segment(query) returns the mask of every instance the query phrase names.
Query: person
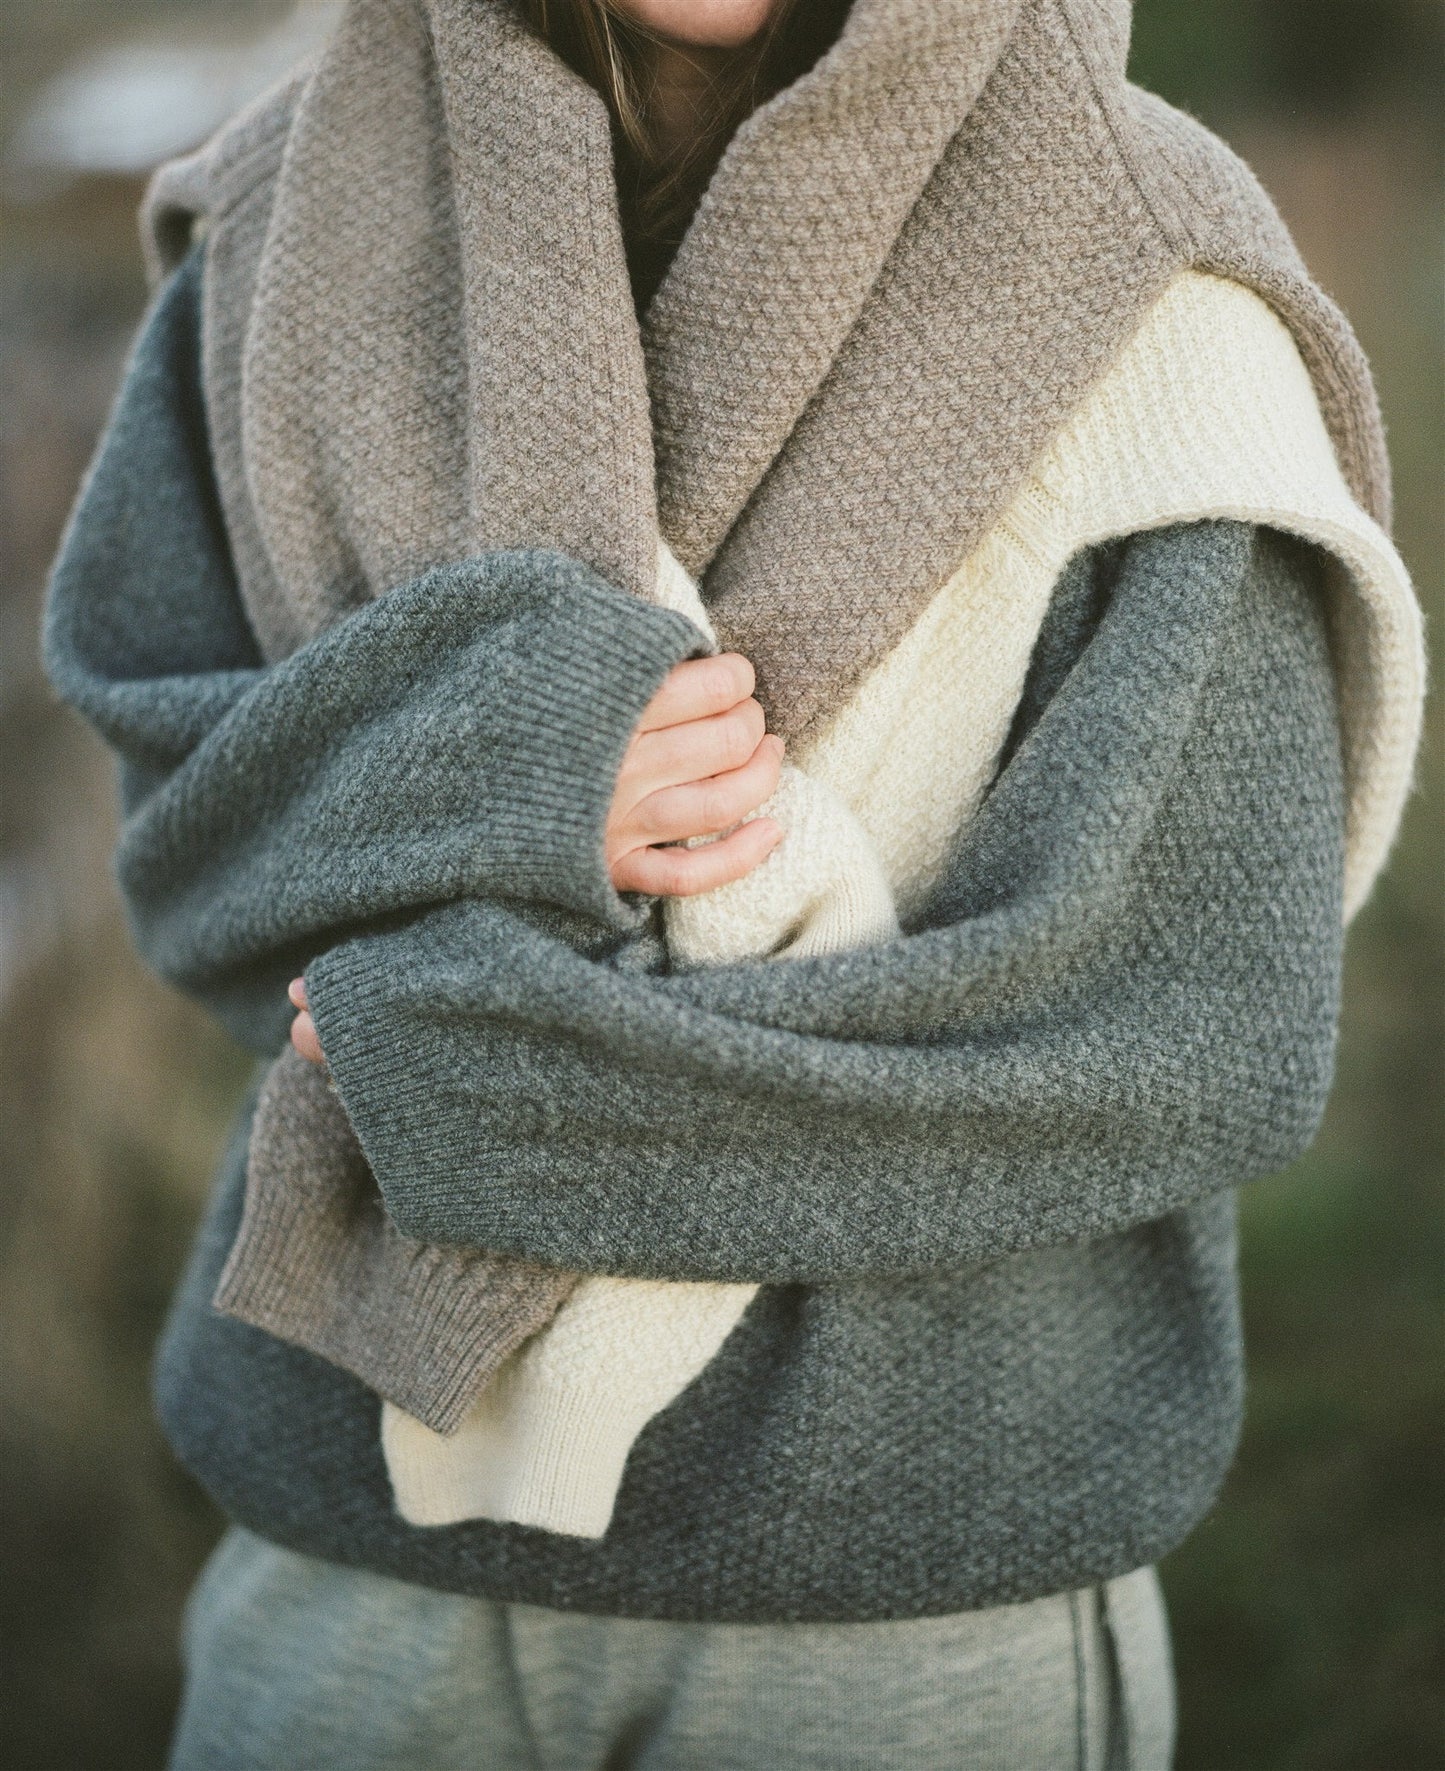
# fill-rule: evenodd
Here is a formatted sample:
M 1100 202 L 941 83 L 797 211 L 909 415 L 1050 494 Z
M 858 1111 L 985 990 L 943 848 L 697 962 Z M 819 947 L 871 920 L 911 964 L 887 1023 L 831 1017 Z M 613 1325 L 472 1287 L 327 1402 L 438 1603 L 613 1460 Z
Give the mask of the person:
M 1128 6 L 1103 0 L 352 0 L 323 55 L 155 184 L 146 212 L 158 290 L 56 565 L 47 611 L 47 668 L 121 758 L 120 882 L 146 960 L 217 1013 L 261 1061 L 157 1360 L 156 1395 L 170 1440 L 232 1519 L 189 1604 L 175 1771 L 272 1767 L 1166 1767 L 1176 1727 L 1168 1634 L 1154 1565 L 1208 1509 L 1233 1452 L 1241 1402 L 1233 1190 L 1295 1158 L 1314 1134 L 1331 1078 L 1343 932 L 1389 850 L 1419 731 L 1419 616 L 1392 546 L 1378 412 L 1349 327 L 1311 284 L 1268 203 L 1227 149 L 1123 80 Z

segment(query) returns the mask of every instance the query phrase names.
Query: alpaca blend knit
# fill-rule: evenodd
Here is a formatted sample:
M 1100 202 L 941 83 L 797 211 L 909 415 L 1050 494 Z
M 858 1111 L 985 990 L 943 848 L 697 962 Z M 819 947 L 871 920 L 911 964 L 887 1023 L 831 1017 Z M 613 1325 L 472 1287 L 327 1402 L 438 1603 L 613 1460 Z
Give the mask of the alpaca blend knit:
M 659 530 L 703 581 L 704 627 L 754 657 L 772 724 L 857 782 L 863 759 L 823 733 L 892 676 L 942 578 L 1013 516 L 1022 477 L 1191 264 L 1226 271 L 1267 297 L 1294 331 L 1350 485 L 1378 516 L 1386 508 L 1383 457 L 1368 376 L 1346 325 L 1309 281 L 1267 200 L 1221 144 L 1123 83 L 1128 9 L 1112 0 L 998 0 L 965 8 L 859 0 L 833 52 L 739 131 L 640 330 L 631 315 L 604 107 L 494 0 L 356 0 L 318 68 L 159 182 L 153 205 L 162 242 L 193 212 L 207 222 L 207 406 L 244 602 L 270 656 L 428 566 L 515 542 L 551 542 L 639 595 L 653 595 Z M 603 1300 L 615 1333 L 624 1333 L 610 1287 L 396 1235 L 337 1103 L 288 1059 L 263 1094 L 250 1158 L 252 1204 L 217 1298 L 226 1308 L 337 1360 L 430 1425 L 454 1431 L 490 1375 L 557 1310 L 574 1341 Z M 918 866 L 894 830 L 858 829 L 814 771 L 789 770 L 773 806 L 792 836 L 745 890 L 665 909 L 673 963 L 743 957 L 769 895 L 775 931 L 802 927 L 802 905 L 823 905 L 790 952 L 823 952 L 848 930 L 887 939 L 908 885 L 921 892 L 995 762 L 1023 659 L 990 682 L 987 714 L 915 754 L 975 790 L 935 794 L 933 847 Z M 1408 767 L 1413 709 L 1409 623 L 1369 596 L 1335 598 L 1335 625 L 1361 631 L 1340 649 L 1351 813 L 1347 906 L 1378 864 Z M 701 1368 L 705 1339 L 665 1379 L 659 1350 L 649 1396 L 591 1385 L 592 1428 L 620 1433 L 590 1507 L 528 1498 L 474 1500 L 503 1517 L 599 1529 L 631 1434 Z M 1117 511 L 1120 531 L 1211 508 L 1318 532 L 1319 509 L 1251 497 L 1248 453 L 1222 503 L 1174 498 Z M 582 1430 L 575 1401 L 521 1435 L 550 1472 L 563 1419 Z M 695 1296 L 725 1334 L 746 1298 L 712 1291 Z M 673 1293 L 658 1333 L 675 1355 L 689 1339 Z M 1376 531 L 1377 589 L 1404 580 Z M 305 1206 L 329 1198 L 327 1234 L 302 1235 Z M 1041 558 L 1024 604 L 1038 619 L 1048 581 Z M 974 621 L 975 657 L 999 651 L 1001 635 Z M 905 808 L 930 792 L 916 768 Z M 1075 545 L 1105 532 L 1084 514 Z
M 205 302 L 202 404 L 239 604 L 269 666 L 300 660 L 379 596 L 449 606 L 438 575 L 480 570 L 498 609 L 468 664 L 533 735 L 492 727 L 482 842 L 465 807 L 450 874 L 415 865 L 437 813 L 416 803 L 414 737 L 451 730 L 424 701 L 391 710 L 392 752 L 368 761 L 365 805 L 313 722 L 295 734 L 306 788 L 272 755 L 269 804 L 235 822 L 269 702 L 237 708 L 135 825 L 132 905 L 215 958 L 264 900 L 271 941 L 303 956 L 337 1091 L 288 1054 L 266 1078 L 250 1142 L 244 1216 L 214 1297 L 231 1314 L 346 1368 L 383 1396 L 382 1443 L 397 1507 L 414 1526 L 486 1517 L 597 1537 L 609 1528 L 654 1419 L 667 1420 L 784 1284 L 846 1277 L 715 1251 L 692 1273 L 655 1254 L 608 1252 L 603 1199 L 591 1206 L 591 1252 L 569 1261 L 525 1225 L 473 1234 L 447 1217 L 508 1198 L 519 1170 L 570 1187 L 586 1177 L 573 1146 L 622 1051 L 609 975 L 647 981 L 635 1009 L 662 1043 L 625 1064 L 634 1091 L 680 1039 L 728 1132 L 765 1120 L 779 1085 L 759 1053 L 761 1027 L 804 1028 L 843 948 L 874 947 L 880 1008 L 980 828 L 1006 815 L 1016 725 L 1051 623 L 1115 537 L 1110 617 L 1150 556 L 1129 534 L 1205 515 L 1274 523 L 1322 543 L 1344 745 L 1343 910 L 1367 890 L 1399 813 L 1418 714 L 1418 630 L 1406 580 L 1382 531 L 1386 479 L 1369 378 L 1344 322 L 1312 286 L 1259 188 L 1217 142 L 1122 83 L 1126 9 L 1112 0 L 998 0 L 965 9 L 859 0 L 834 51 L 739 130 L 639 331 L 629 300 L 604 107 L 496 0 L 354 0 L 318 66 L 156 185 L 157 242 L 205 223 L 205 272 L 177 285 Z M 753 655 L 772 722 L 794 741 L 772 810 L 789 832 L 782 849 L 736 887 L 643 911 L 616 899 L 600 866 L 599 819 L 538 765 L 549 702 L 517 662 L 514 612 L 578 567 L 684 617 L 690 650 L 728 642 Z M 705 1034 L 657 1008 L 692 966 L 727 976 L 782 955 L 793 961 L 768 1014 L 722 1016 L 751 1066 L 740 1080 Z M 960 1050 L 1007 1039 L 975 982 L 939 1023 L 902 992 L 885 1036 L 833 1035 L 901 1065 L 920 1039 Z M 481 944 L 422 1014 L 396 975 L 345 997 L 339 955 L 377 939 L 387 973 L 410 935 L 460 965 L 466 928 Z M 295 831 L 343 810 L 347 899 L 296 888 L 257 831 Z M 550 1075 L 570 1052 L 591 1081 L 521 1079 L 537 1123 L 521 1138 L 489 1101 L 498 1020 Z M 897 1100 L 850 1147 L 834 1183 L 926 1142 Z M 624 1223 L 657 1180 L 633 1132 L 608 1154 Z M 1076 1030 L 1107 1018 L 1112 977 L 1085 972 L 1067 1011 Z M 613 687 L 613 616 L 572 596 Z M 1113 1173 L 1133 1127 L 1100 1103 L 1102 1168 Z M 1050 1001 L 1049 974 L 1022 967 L 1009 1013 Z M 542 948 L 468 915 L 498 908 L 529 917 Z M 564 862 L 528 825 L 557 815 L 577 842 Z M 1065 947 L 1125 914 L 1109 887 Z M 578 965 L 548 1013 L 541 977 L 564 952 Z M 1009 1153 L 1022 1160 L 1048 1117 L 1036 1100 Z M 56 588 L 85 579 L 81 520 Z M 1119 760 L 1111 791 L 1130 793 L 1148 744 Z M 672 1138 L 661 1097 L 648 1108 L 663 1151 Z M 419 1182 L 438 1215 L 411 1215 Z M 199 858 L 207 883 L 174 889 Z
M 209 1308 L 240 1210 L 248 1116 L 243 1117 L 158 1360 L 159 1406 L 178 1452 L 234 1517 L 291 1546 L 454 1590 L 620 1614 L 747 1619 L 884 1617 L 946 1612 L 1087 1584 L 1156 1558 L 1207 1507 L 1232 1452 L 1240 1401 L 1231 1186 L 1287 1162 L 1312 1135 L 1329 1081 L 1342 933 L 1344 806 L 1337 714 L 1316 565 L 1300 545 L 1228 522 L 1168 529 L 1091 550 L 1060 579 L 995 780 L 930 905 L 897 942 L 824 959 L 669 973 L 662 941 L 541 900 L 604 879 L 595 836 L 630 724 L 669 664 L 697 646 L 696 628 L 552 554 L 496 552 L 404 584 L 274 665 L 264 662 L 241 604 L 211 476 L 197 372 L 199 265 L 191 260 L 154 310 L 56 571 L 46 643 L 53 678 L 121 752 L 128 815 L 119 865 L 142 951 L 264 1054 L 284 1039 L 283 984 L 299 952 L 316 949 L 323 1036 L 342 1074 L 364 1074 L 393 1217 L 405 1232 L 591 1271 L 770 1282 L 706 1371 L 638 1440 L 607 1537 L 595 1543 L 490 1522 L 418 1530 L 394 1513 L 378 1444 L 377 1397 L 333 1365 Z

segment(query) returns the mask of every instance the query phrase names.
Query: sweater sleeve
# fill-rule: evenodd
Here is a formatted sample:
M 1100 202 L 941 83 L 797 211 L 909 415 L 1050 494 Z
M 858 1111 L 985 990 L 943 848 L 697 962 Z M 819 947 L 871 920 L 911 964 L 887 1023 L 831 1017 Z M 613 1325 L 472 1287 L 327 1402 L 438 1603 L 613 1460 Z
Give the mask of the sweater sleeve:
M 264 1053 L 282 1045 L 291 1014 L 283 989 L 309 956 L 386 916 L 472 894 L 546 905 L 613 942 L 643 927 L 646 899 L 613 890 L 603 856 L 603 829 L 617 768 L 640 712 L 672 664 L 710 649 L 692 622 L 621 592 L 575 562 L 551 553 L 499 553 L 447 565 L 368 603 L 281 662 L 263 662 L 241 602 L 211 469 L 199 374 L 201 261 L 194 252 L 165 285 L 140 334 L 122 389 L 62 544 L 48 595 L 44 642 L 50 679 L 119 753 L 124 819 L 116 865 L 139 948 L 154 969 L 210 1006 L 242 1041 Z
M 524 907 L 465 900 L 329 950 L 306 973 L 319 1030 L 336 1083 L 397 1223 L 410 1236 L 487 1247 L 582 1271 L 680 1279 L 822 1281 L 982 1261 L 1041 1245 L 1105 1237 L 1290 1162 L 1314 1135 L 1332 1076 L 1342 945 L 1343 787 L 1336 705 L 1316 556 L 1300 544 L 1241 524 L 1208 522 L 1138 535 L 1116 549 L 1096 620 L 1056 596 L 1007 757 L 926 916 L 884 946 L 794 961 L 753 961 L 682 974 L 589 958 L 562 943 Z

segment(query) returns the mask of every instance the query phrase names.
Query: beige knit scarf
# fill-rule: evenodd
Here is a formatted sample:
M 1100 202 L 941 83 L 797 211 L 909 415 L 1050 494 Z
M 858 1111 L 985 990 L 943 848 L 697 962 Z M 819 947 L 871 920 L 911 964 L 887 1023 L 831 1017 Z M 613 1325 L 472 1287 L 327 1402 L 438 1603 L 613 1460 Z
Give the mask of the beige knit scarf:
M 1388 522 L 1387 468 L 1369 373 L 1346 322 L 1310 280 L 1275 212 L 1245 167 L 1200 126 L 1125 83 L 1129 0 L 857 0 L 839 41 L 814 69 L 755 113 L 733 139 L 640 329 L 634 314 L 617 213 L 609 119 L 601 99 L 526 31 L 505 0 L 354 0 L 316 67 L 158 181 L 150 203 L 157 250 L 173 256 L 194 214 L 207 224 L 207 389 L 219 477 L 248 610 L 269 657 L 278 659 L 366 600 L 447 560 L 514 545 L 558 547 L 640 596 L 667 596 L 660 537 L 699 585 L 719 641 L 753 659 L 770 728 L 801 742 L 906 633 L 946 576 L 986 535 L 1042 450 L 1124 349 L 1171 280 L 1189 266 L 1218 272 L 1262 294 L 1287 325 L 1307 366 L 1350 491 L 1375 519 Z M 441 1433 L 455 1429 L 506 1357 L 552 1317 L 575 1280 L 510 1260 L 409 1242 L 392 1228 L 344 1115 L 320 1076 L 289 1054 L 272 1071 L 253 1132 L 247 1213 L 217 1305 L 345 1365 L 390 1401 Z M 256 1258 L 256 1202 L 282 1198 L 311 1225 L 305 1264 Z M 686 912 L 677 910 L 668 939 L 686 947 Z

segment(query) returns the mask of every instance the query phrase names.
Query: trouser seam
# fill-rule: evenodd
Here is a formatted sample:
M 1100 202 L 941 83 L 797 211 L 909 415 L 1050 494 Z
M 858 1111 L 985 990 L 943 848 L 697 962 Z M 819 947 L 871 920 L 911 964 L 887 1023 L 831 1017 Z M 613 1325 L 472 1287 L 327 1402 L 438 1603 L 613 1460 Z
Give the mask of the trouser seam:
M 1108 1585 L 1099 1588 L 1101 1632 L 1109 1663 L 1112 1700 L 1109 1734 L 1107 1771 L 1129 1771 L 1135 1760 L 1134 1724 L 1126 1678 L 1123 1653 L 1114 1621 Z
M 528 1696 L 518 1654 L 515 1606 L 503 1600 L 500 1604 L 506 1673 L 510 1682 L 535 1771 L 545 1771 L 546 1763 L 538 1730 L 528 1702 Z
M 1089 1684 L 1084 1647 L 1081 1611 L 1081 1594 L 1076 1591 L 1069 1595 L 1075 1674 L 1076 1702 L 1076 1761 L 1081 1771 L 1091 1771 L 1088 1761 L 1088 1728 Z

